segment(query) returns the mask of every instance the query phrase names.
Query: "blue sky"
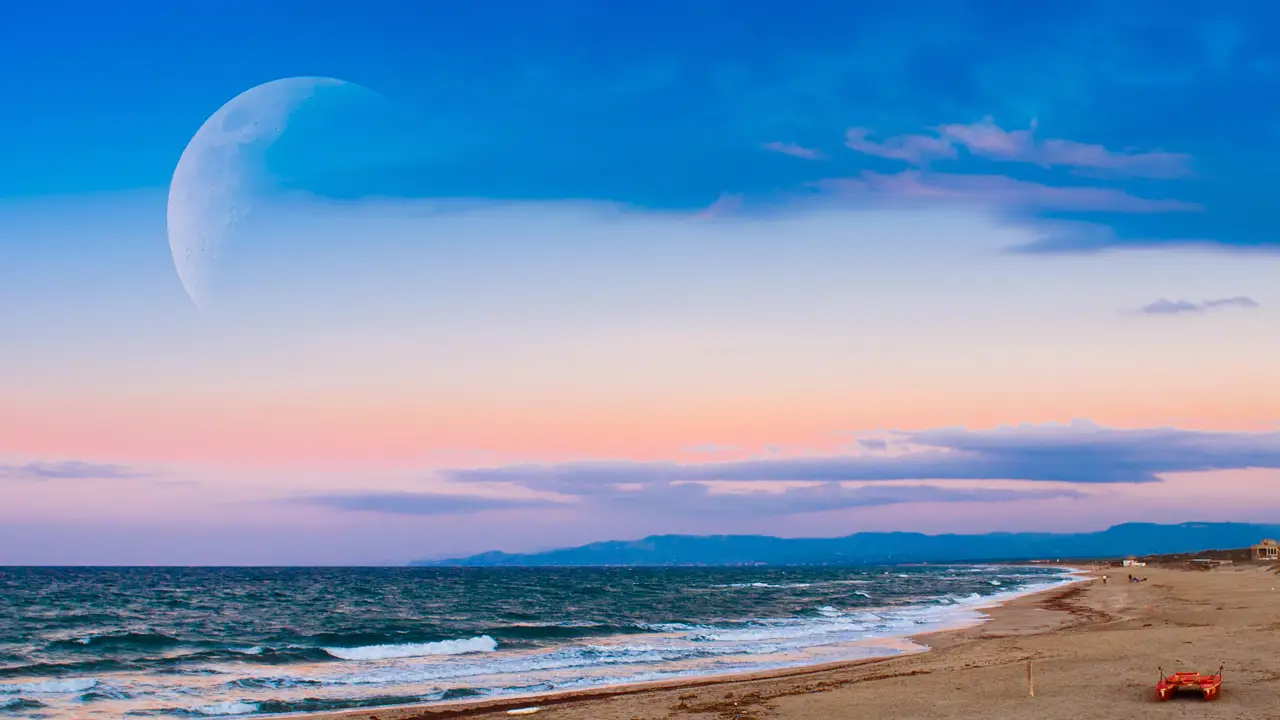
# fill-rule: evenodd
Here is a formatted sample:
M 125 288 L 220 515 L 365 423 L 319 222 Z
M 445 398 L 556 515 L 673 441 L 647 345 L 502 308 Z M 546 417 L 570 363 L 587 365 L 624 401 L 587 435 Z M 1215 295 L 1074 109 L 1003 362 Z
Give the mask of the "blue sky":
M 831 173 L 756 153 L 760 144 L 781 138 L 828 152 L 847 167 L 868 167 L 840 149 L 845 128 L 857 124 L 895 135 L 946 122 L 970 122 L 991 114 L 1006 128 L 1022 128 L 1035 118 L 1046 135 L 1117 147 L 1139 144 L 1194 154 L 1202 180 L 1261 180 L 1255 169 L 1274 133 L 1275 79 L 1280 60 L 1263 31 L 1279 12 L 1266 3 L 1232 3 L 1229 12 L 1201 3 L 1044 5 L 1006 2 L 925 2 L 904 10 L 862 3 L 773 4 L 736 2 L 664 3 L 362 3 L 358 12 L 343 3 L 225 3 L 201 8 L 143 1 L 111 10 L 92 3 L 52 2 L 6 10 L 3 49 L 5 95 L 10 102 L 0 132 L 23 141 L 0 189 L 5 195 L 67 193 L 164 185 L 182 139 L 223 100 L 261 81 L 292 75 L 336 75 L 381 91 L 416 110 L 423 156 L 386 184 L 407 193 L 439 194 L 443 167 L 477 174 L 466 182 L 480 195 L 584 197 L 594 193 L 632 203 L 681 205 L 704 201 L 724 191 L 766 192 Z M 649 189 L 658 177 L 674 187 L 664 194 Z M 679 159 L 679 178 L 667 170 Z
M 851 154 L 843 146 L 845 128 L 860 125 L 891 136 L 991 116 L 1005 129 L 1027 128 L 1034 119 L 1040 134 L 1113 147 L 1163 148 L 1195 157 L 1193 179 L 1125 179 L 1124 188 L 1206 204 L 1207 211 L 1173 217 L 1073 211 L 1071 218 L 1106 222 L 1121 244 L 1200 240 L 1248 248 L 1276 245 L 1267 169 L 1275 144 L 1280 56 L 1264 33 L 1280 13 L 1267 3 L 1233 3 L 1228 9 L 1189 1 L 1151 5 L 1100 3 L 925 2 L 906 10 L 863 3 L 662 2 L 658 3 L 361 3 L 228 3 L 204 7 L 140 1 L 112 9 L 90 3 L 53 2 L 5 9 L 0 60 L 14 71 L 0 78 L 10 111 L 0 115 L 0 135 L 11 139 L 0 196 L 64 194 L 163 186 L 189 129 L 234 93 L 261 82 L 294 74 L 333 75 L 374 88 L 403 105 L 411 118 L 398 162 L 316 181 L 315 190 L 339 196 L 381 195 L 607 199 L 650 207 L 688 208 L 707 204 L 723 193 L 770 196 L 832 175 L 897 170 L 899 162 Z M 816 164 L 758 151 L 768 142 L 787 142 L 822 151 L 830 160 Z M 1083 181 L 1069 172 L 1022 168 L 1013 175 L 1068 185 Z M 984 171 L 990 164 L 967 156 L 940 165 L 950 172 Z
M 1280 19 L 1275 3 L 781 2 L 268 2 L 103 4 L 53 1 L 0 7 L 0 381 L 0 488 L 17 488 L 0 517 L 66 539 L 41 558 L 102 560 L 65 528 L 81 523 L 121 558 L 244 562 L 269 545 L 280 562 L 398 561 L 425 555 L 545 546 L 651 532 L 1080 529 L 1120 520 L 1253 519 L 1280 511 L 1275 441 L 1280 245 L 1274 202 L 1280 129 L 1280 50 L 1269 34 Z M 379 92 L 390 108 L 358 132 L 292 124 L 279 145 L 304 163 L 231 261 L 232 291 L 221 315 L 199 313 L 178 281 L 166 234 L 166 193 L 178 159 L 200 125 L 232 97 L 264 82 L 295 76 L 335 77 Z M 1225 493 L 1210 518 L 1193 493 L 1207 472 Z M 880 437 L 935 440 L 884 460 Z M 971 445 L 1009 437 L 997 426 L 1032 428 L 999 453 Z M 1072 435 L 1065 424 L 1080 417 L 1098 423 L 1096 434 Z

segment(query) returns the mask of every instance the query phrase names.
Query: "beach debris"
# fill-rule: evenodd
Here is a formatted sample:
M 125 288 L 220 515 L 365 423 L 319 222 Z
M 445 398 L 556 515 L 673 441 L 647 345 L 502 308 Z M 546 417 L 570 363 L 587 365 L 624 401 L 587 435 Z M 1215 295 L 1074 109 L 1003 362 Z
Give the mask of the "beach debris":
M 1218 695 L 1223 679 L 1223 666 L 1220 666 L 1216 674 L 1203 675 L 1194 671 L 1182 671 L 1167 675 L 1160 669 L 1160 678 L 1156 687 L 1157 700 L 1163 701 L 1169 699 L 1181 689 L 1190 689 L 1200 692 L 1204 700 L 1214 700 Z
M 523 708 L 513 709 L 506 712 L 507 715 L 529 715 L 537 713 L 542 709 L 537 706 Z
M 1034 677 L 1034 660 L 1027 660 L 1027 680 L 1029 696 L 1031 697 L 1035 697 Z

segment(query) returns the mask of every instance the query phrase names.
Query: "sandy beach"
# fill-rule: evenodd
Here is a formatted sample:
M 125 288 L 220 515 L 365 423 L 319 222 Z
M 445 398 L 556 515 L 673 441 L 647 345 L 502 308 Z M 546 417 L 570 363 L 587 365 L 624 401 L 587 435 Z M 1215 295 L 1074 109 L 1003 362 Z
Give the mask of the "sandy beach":
M 930 650 L 903 656 L 772 673 L 614 688 L 481 703 L 378 709 L 307 716 L 308 720 L 387 720 L 530 717 L 560 720 L 762 720 L 766 718 L 840 719 L 857 718 L 999 718 L 1160 717 L 1193 715 L 1205 718 L 1280 718 L 1280 578 L 1264 567 L 1247 566 L 1203 571 L 1139 568 L 1147 583 L 1127 583 L 1128 569 L 1111 568 L 1090 581 L 1019 598 L 984 612 L 991 618 L 979 626 L 913 638 Z M 1209 704 L 1194 695 L 1159 704 L 1152 699 L 1158 669 L 1214 671 L 1225 664 L 1225 681 L 1220 699 Z M 1034 667 L 1034 697 L 1028 692 L 1027 662 Z M 510 715 L 507 711 L 535 706 L 540 709 L 532 715 Z

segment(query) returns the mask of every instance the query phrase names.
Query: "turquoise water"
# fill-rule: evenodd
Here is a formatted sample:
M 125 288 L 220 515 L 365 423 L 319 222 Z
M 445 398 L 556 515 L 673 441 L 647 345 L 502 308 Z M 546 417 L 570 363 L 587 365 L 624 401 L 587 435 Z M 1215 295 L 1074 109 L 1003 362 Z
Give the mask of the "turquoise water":
M 456 568 L 298 569 L 102 569 L 0 568 L 0 716 L 85 718 L 245 716 L 514 695 L 607 684 L 765 669 L 902 652 L 890 639 L 976 620 L 978 606 L 1066 581 L 1065 570 L 1039 567 L 932 566 L 867 568 L 511 569 Z

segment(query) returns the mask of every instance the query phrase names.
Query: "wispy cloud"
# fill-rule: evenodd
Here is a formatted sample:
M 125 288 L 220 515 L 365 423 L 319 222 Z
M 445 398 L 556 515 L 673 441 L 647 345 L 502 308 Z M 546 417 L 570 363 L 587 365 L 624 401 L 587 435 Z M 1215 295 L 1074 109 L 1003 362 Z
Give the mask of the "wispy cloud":
M 802 146 L 794 143 L 786 142 L 779 142 L 775 141 L 766 143 L 762 145 L 763 149 L 769 151 L 809 160 L 821 160 L 826 158 L 825 154 L 818 150 Z
M 873 156 L 901 160 L 914 164 L 922 164 L 936 158 L 953 158 L 957 156 L 957 151 L 947 137 L 922 135 L 901 135 L 878 141 L 871 139 L 871 129 L 857 127 L 846 130 L 846 146 L 858 152 Z
M 743 199 L 741 195 L 729 193 L 722 193 L 714 202 L 699 212 L 694 215 L 695 219 L 700 220 L 708 220 L 718 217 L 731 214 L 742 207 Z
M 1182 177 L 1190 174 L 1190 156 L 1184 154 L 1154 151 L 1145 152 L 1127 149 L 1120 151 L 1110 150 L 1104 146 L 1054 138 L 1039 140 L 1034 136 L 1035 122 L 1029 129 L 1007 131 L 998 126 L 992 117 L 988 116 L 976 123 L 943 125 L 938 130 L 942 136 L 962 145 L 973 155 L 990 159 L 1029 163 L 1045 167 L 1064 167 L 1099 170 L 1130 176 L 1160 178 Z
M 805 481 L 812 482 L 936 480 L 1018 480 L 1090 484 L 1155 482 L 1168 473 L 1264 467 L 1280 469 L 1280 433 L 1213 433 L 1164 428 L 1137 430 L 1112 429 L 1079 422 L 1070 426 L 1026 426 L 985 431 L 950 429 L 897 433 L 900 440 L 919 450 L 897 455 L 842 455 L 704 463 L 601 461 L 448 470 L 442 475 L 457 482 L 504 482 L 568 494 L 607 493 L 610 485 L 702 481 Z
M 433 492 L 349 492 L 291 498 L 283 502 L 321 506 L 344 511 L 404 515 L 458 515 L 492 510 L 572 508 L 579 511 L 648 512 L 698 516 L 748 516 L 785 515 L 914 503 L 995 503 L 1087 497 L 1084 487 L 1123 483 L 1151 483 L 1170 473 L 1259 467 L 1280 468 L 1280 433 L 1212 433 L 1163 428 L 1124 431 L 1078 421 L 1070 425 L 1024 426 L 981 431 L 952 428 L 894 433 L 893 444 L 877 438 L 859 440 L 862 447 L 879 451 L 875 454 L 764 458 L 741 461 L 688 463 L 670 462 L 596 461 L 443 470 L 436 475 L 453 483 L 514 485 L 539 493 L 540 497 L 505 497 Z M 977 488 L 970 483 L 1004 481 Z
M 1144 314 L 1157 315 L 1170 315 L 1190 313 L 1198 313 L 1217 308 L 1228 308 L 1232 307 L 1250 309 L 1256 308 L 1260 306 L 1258 302 L 1247 296 L 1234 297 L 1208 300 L 1198 303 L 1185 300 L 1174 300 L 1162 299 L 1143 306 L 1141 310 Z
M 890 137 L 878 142 L 870 139 L 871 130 L 859 126 L 846 131 L 846 147 L 868 155 L 901 160 L 914 164 L 924 164 L 932 160 L 958 157 L 957 148 L 963 148 L 971 155 L 990 160 L 1027 163 L 1047 168 L 1063 167 L 1137 177 L 1164 178 L 1184 177 L 1190 174 L 1190 155 L 1157 151 L 1113 150 L 1101 145 L 1054 138 L 1040 140 L 1035 137 L 1035 123 L 1028 129 L 1006 130 L 997 125 L 992 117 L 988 116 L 977 122 L 966 124 L 957 123 L 945 124 L 933 129 L 933 134 L 908 134 Z
M 874 507 L 915 503 L 995 503 L 1058 498 L 1080 498 L 1083 494 L 1071 488 L 1035 488 L 1025 489 L 944 487 L 926 484 L 910 484 L 850 487 L 835 483 L 789 488 L 779 491 L 743 492 L 723 492 L 713 483 L 658 483 L 648 484 L 633 490 L 616 489 L 591 495 L 590 501 L 594 507 L 613 507 L 630 511 L 649 509 L 665 513 L 696 516 L 753 516 L 786 515 L 831 511 L 859 507 Z
M 1176 200 L 1143 198 L 1119 189 L 1087 186 L 1054 186 L 997 175 L 937 173 L 910 170 L 891 174 L 865 171 L 855 178 L 842 178 L 819 181 L 818 187 L 839 194 L 913 200 L 923 200 L 1042 210 L 1098 211 L 1134 213 L 1193 212 L 1203 210 L 1201 205 Z
M 522 508 L 544 508 L 561 504 L 552 501 L 540 499 L 502 498 L 487 496 L 467 495 L 421 492 L 353 492 L 305 496 L 281 501 L 292 504 L 313 505 L 348 511 L 408 515 L 456 515 L 483 511 Z
M 37 462 L 20 465 L 0 465 L 0 479 L 45 480 L 95 479 L 132 479 L 148 477 L 149 473 L 116 464 L 101 464 L 78 461 L 60 461 L 58 462 Z
M 422 492 L 364 492 L 291 498 L 283 502 L 326 507 L 342 511 L 395 515 L 437 516 L 468 514 L 490 510 L 576 508 L 597 511 L 653 511 L 677 515 L 703 517 L 786 515 L 912 503 L 984 503 L 1083 497 L 1079 491 L 1069 488 L 1032 488 L 1028 489 L 943 487 L 926 484 L 908 484 L 852 487 L 831 483 L 756 492 L 724 491 L 715 483 L 689 482 L 652 482 L 636 486 L 602 485 L 582 489 L 581 493 L 560 501 L 537 499 L 510 499 Z

